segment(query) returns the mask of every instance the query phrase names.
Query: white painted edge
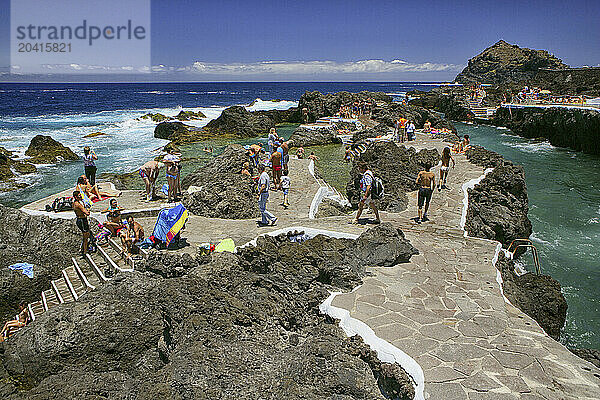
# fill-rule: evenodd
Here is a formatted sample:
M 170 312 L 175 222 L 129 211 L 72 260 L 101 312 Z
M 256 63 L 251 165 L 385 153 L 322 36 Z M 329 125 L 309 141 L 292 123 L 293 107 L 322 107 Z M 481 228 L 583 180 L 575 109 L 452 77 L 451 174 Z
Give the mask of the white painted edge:
M 378 337 L 375 333 L 368 325 L 361 321 L 351 317 L 349 311 L 331 305 L 336 296 L 342 294 L 342 292 L 332 292 L 326 300 L 319 305 L 320 312 L 340 321 L 339 325 L 348 337 L 359 335 L 366 344 L 377 353 L 377 356 L 380 361 L 388 363 L 397 363 L 412 377 L 415 388 L 415 400 L 424 400 L 424 374 L 422 368 L 416 361 L 401 350 L 390 343 Z M 302 231 L 311 237 L 321 234 L 332 237 L 341 238 L 357 239 L 359 235 L 347 233 L 310 228 L 299 226 L 284 228 L 261 235 L 249 242 L 237 248 L 243 248 L 249 246 L 256 246 L 257 239 L 261 236 L 274 236 L 292 231 Z M 352 292 L 360 288 L 361 284 L 352 290 Z
M 390 343 L 378 337 L 372 329 L 368 325 L 361 321 L 351 317 L 349 311 L 331 305 L 334 298 L 343 292 L 333 292 L 324 302 L 320 304 L 319 309 L 322 313 L 340 321 L 339 325 L 348 337 L 359 335 L 367 345 L 377 353 L 377 357 L 381 362 L 392 363 L 397 363 L 412 377 L 415 388 L 415 400 L 424 400 L 424 374 L 422 368 L 416 361 L 401 350 Z
M 312 201 L 309 209 L 308 218 L 311 219 L 315 219 L 318 211 L 319 206 L 324 199 L 329 199 L 334 201 L 343 206 L 350 206 L 350 202 L 337 193 L 333 188 L 323 180 L 316 177 L 315 172 L 315 165 L 314 160 L 310 159 L 308 166 L 308 170 L 320 187 L 315 194 Z
M 468 207 L 468 189 L 472 189 L 477 184 L 489 173 L 494 170 L 491 168 L 487 168 L 484 172 L 480 177 L 476 178 L 464 183 L 462 186 L 463 193 L 464 193 L 462 214 L 461 216 L 460 227 L 464 233 L 464 237 L 468 237 L 468 233 L 465 229 L 467 211 Z

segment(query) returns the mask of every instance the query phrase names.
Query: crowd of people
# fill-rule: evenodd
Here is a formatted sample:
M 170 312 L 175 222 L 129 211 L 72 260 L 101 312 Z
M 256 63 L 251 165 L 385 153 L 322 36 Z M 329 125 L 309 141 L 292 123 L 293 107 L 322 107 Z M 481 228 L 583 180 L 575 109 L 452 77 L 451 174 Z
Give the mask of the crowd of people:
M 364 116 L 371 117 L 372 109 L 376 106 L 375 101 L 369 100 L 367 101 L 356 101 L 352 103 L 344 104 L 340 106 L 337 116 L 340 118 L 349 119 L 359 118 L 364 115 Z
M 396 141 L 402 143 L 416 140 L 416 128 L 413 121 L 401 117 L 395 122 L 394 129 L 394 136 Z M 429 124 L 429 131 L 431 131 L 431 127 Z

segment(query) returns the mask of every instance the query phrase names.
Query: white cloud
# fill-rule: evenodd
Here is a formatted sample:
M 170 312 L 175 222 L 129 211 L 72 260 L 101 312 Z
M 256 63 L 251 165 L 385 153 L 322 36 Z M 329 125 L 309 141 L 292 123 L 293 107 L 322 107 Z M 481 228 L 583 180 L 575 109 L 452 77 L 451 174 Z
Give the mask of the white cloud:
M 251 63 L 210 63 L 196 60 L 192 65 L 180 67 L 153 66 L 153 71 L 161 72 L 174 71 L 214 75 L 228 75 L 293 74 L 305 75 L 320 74 L 370 74 L 412 72 L 460 71 L 462 66 L 453 64 L 427 63 L 411 63 L 397 59 L 390 61 L 376 60 L 362 60 L 350 62 L 320 61 L 266 61 Z

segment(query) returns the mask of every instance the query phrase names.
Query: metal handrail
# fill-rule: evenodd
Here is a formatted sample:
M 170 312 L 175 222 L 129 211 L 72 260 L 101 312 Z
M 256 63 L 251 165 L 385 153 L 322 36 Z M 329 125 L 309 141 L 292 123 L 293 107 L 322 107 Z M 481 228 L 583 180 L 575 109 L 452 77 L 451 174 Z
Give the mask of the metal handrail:
M 530 248 L 532 252 L 533 260 L 537 275 L 541 275 L 541 264 L 539 259 L 539 255 L 537 249 L 529 239 L 515 239 L 510 243 L 508 250 L 512 254 L 514 254 L 518 248 L 522 247 L 523 248 Z M 526 244 L 517 244 L 512 252 L 510 251 L 513 246 L 517 242 L 523 242 Z

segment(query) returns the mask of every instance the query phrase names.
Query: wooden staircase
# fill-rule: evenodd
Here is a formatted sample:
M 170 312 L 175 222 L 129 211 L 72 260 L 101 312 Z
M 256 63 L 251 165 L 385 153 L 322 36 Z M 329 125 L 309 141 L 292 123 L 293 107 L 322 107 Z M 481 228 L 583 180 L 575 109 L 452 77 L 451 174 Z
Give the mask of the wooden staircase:
M 134 271 L 135 260 L 129 256 L 124 257 L 120 256 L 121 246 L 113 238 L 109 238 L 108 244 L 99 245 L 96 253 L 88 254 L 83 257 L 71 257 L 71 264 L 62 270 L 61 277 L 51 281 L 51 288 L 42 292 L 39 300 L 28 305 L 29 314 L 32 321 L 48 310 L 63 303 L 74 301 L 112 279 L 115 274 Z M 149 252 L 143 249 L 140 256 L 145 257 Z

